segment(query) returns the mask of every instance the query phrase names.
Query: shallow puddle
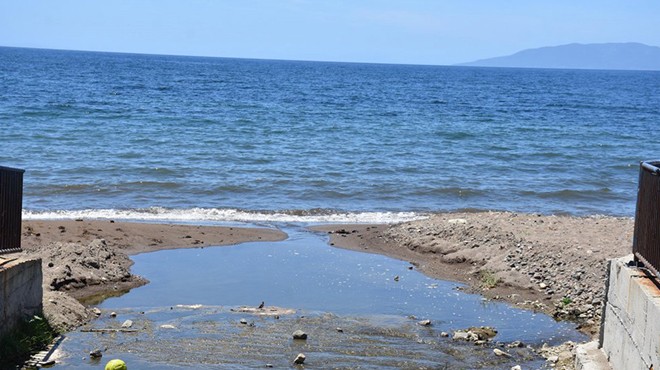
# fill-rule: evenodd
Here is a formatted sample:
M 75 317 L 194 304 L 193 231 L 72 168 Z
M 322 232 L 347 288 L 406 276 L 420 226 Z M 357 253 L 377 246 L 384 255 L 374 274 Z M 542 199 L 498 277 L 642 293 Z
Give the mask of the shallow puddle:
M 249 243 L 231 247 L 171 250 L 134 256 L 133 272 L 148 278 L 151 282 L 120 297 L 107 299 L 99 306 L 105 313 L 90 326 L 97 329 L 118 328 L 129 318 L 137 332 L 102 333 L 77 331 L 69 334 L 59 349 L 60 361 L 69 368 L 101 368 L 102 364 L 83 357 L 96 347 L 105 350 L 103 362 L 116 357 L 127 360 L 130 369 L 237 368 L 290 367 L 297 353 L 304 352 L 307 356 L 305 368 L 508 368 L 519 363 L 525 368 L 539 368 L 545 362 L 527 349 L 505 349 L 513 354 L 512 358 L 495 357 L 492 350 L 497 344 L 518 341 L 536 347 L 544 343 L 558 344 L 567 340 L 587 340 L 568 323 L 557 323 L 548 316 L 514 308 L 499 302 L 484 301 L 482 297 L 457 291 L 458 284 L 429 278 L 409 268 L 410 264 L 382 256 L 338 249 L 328 246 L 326 236 L 309 232 L 301 228 L 290 227 L 284 230 L 291 236 L 287 241 L 268 243 Z M 499 331 L 492 344 L 481 346 L 451 340 L 439 334 L 473 326 L 491 326 Z M 257 306 L 265 301 L 266 311 L 273 306 L 294 309 L 293 313 L 283 313 L 278 316 L 238 312 L 241 306 Z M 307 341 L 293 340 L 291 334 L 300 328 L 309 334 Z M 431 319 L 432 326 L 420 326 L 418 320 Z M 112 310 L 117 313 L 116 319 L 107 316 Z

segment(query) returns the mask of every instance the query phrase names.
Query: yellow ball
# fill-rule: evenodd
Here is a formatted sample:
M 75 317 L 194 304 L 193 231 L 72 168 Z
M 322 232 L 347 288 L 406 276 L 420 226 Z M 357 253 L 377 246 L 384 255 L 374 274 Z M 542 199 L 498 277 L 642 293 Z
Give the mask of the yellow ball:
M 127 366 L 125 362 L 119 359 L 113 359 L 106 364 L 105 369 L 106 370 L 127 370 Z

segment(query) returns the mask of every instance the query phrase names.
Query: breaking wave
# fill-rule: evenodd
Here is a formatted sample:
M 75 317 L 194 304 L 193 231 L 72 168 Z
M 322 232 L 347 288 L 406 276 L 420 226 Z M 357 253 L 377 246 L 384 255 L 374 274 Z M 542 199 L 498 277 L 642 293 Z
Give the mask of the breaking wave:
M 201 208 L 179 209 L 171 209 L 159 207 L 151 207 L 139 209 L 96 209 L 41 211 L 23 210 L 23 219 L 27 220 L 72 219 L 119 219 L 128 221 L 195 222 L 234 222 L 267 223 L 275 222 L 288 223 L 397 223 L 427 218 L 428 214 L 413 212 L 345 212 L 327 209 L 260 211 L 233 209 Z

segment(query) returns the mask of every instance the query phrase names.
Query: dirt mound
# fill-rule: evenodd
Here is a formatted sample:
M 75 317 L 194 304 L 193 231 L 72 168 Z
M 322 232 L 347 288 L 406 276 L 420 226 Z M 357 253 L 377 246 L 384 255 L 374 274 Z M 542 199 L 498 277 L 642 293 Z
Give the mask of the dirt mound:
M 57 291 L 79 289 L 90 286 L 106 285 L 108 289 L 112 289 L 112 285 L 118 282 L 127 282 L 134 278 L 129 269 L 132 263 L 127 255 L 109 247 L 104 239 L 96 239 L 85 246 L 80 244 L 55 242 L 45 246 L 42 255 L 43 260 L 44 282 L 51 290 Z
M 78 326 L 88 321 L 92 316 L 88 310 L 74 298 L 87 296 L 102 292 L 114 291 L 129 286 L 137 286 L 143 284 L 145 280 L 130 273 L 132 262 L 126 254 L 111 247 L 102 239 L 96 239 L 86 244 L 55 242 L 40 246 L 32 246 L 25 252 L 33 256 L 38 255 L 42 260 L 43 282 L 44 297 L 43 302 L 45 315 L 53 326 L 65 331 Z

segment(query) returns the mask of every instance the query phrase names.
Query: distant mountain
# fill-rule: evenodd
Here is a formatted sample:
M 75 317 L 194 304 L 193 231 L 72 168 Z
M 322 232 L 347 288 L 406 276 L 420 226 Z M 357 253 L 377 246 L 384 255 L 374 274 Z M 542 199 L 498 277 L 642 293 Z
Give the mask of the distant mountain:
M 458 64 L 464 66 L 507 67 L 538 68 L 589 69 L 636 70 L 660 70 L 660 47 L 646 45 L 639 43 L 618 43 L 584 44 L 573 43 L 566 45 L 523 50 L 512 55 L 479 60 L 473 62 Z

